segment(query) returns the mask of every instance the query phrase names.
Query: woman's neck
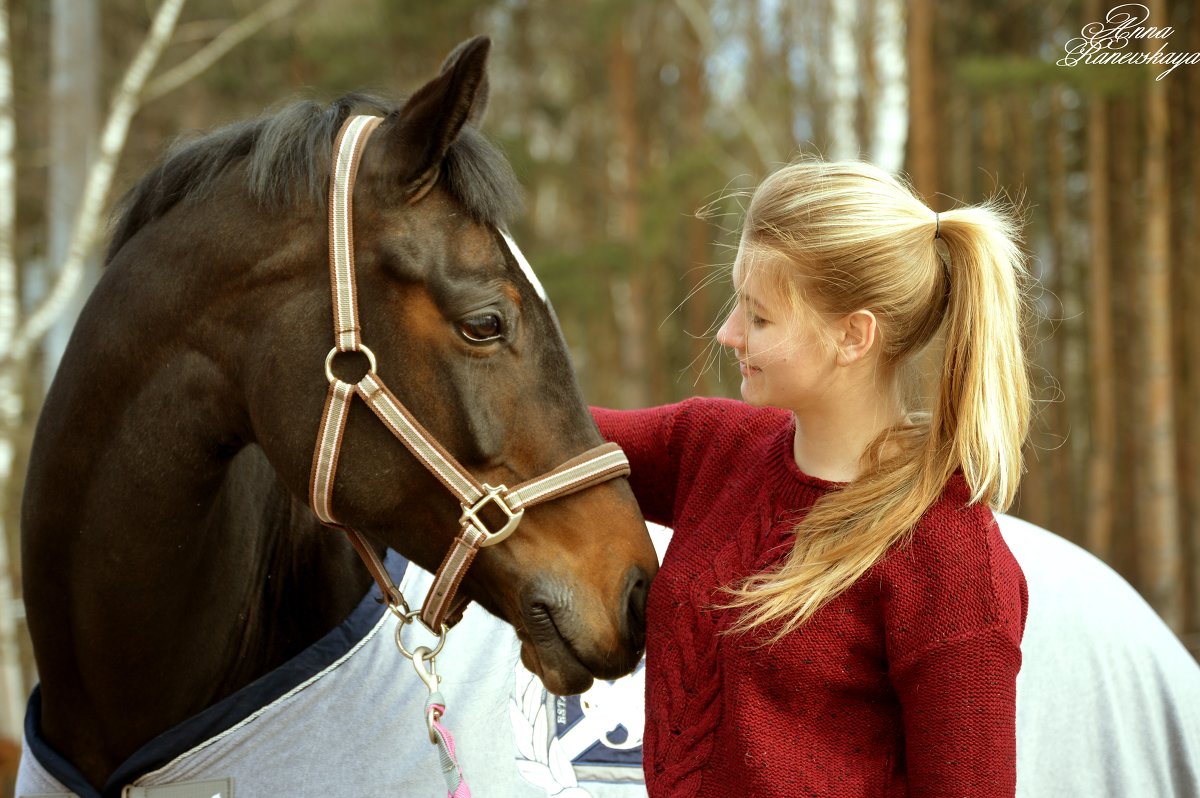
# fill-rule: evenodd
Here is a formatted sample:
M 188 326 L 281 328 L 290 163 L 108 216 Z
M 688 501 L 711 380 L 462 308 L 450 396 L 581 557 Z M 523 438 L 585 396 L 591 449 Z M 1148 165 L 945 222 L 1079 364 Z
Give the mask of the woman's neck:
M 793 456 L 799 469 L 809 475 L 835 482 L 851 482 L 861 474 L 861 458 L 867 447 L 885 428 L 903 421 L 906 414 L 901 402 L 873 391 L 847 391 L 821 406 L 794 410 L 796 421 L 793 442 Z

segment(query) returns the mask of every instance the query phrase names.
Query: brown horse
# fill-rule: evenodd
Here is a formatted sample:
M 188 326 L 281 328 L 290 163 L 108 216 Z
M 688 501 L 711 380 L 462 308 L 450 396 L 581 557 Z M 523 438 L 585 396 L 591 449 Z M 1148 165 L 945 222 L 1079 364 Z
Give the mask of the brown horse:
M 41 413 L 28 474 L 22 524 L 25 600 L 41 683 L 29 710 L 41 740 L 103 795 L 114 791 L 109 778 L 146 742 L 282 665 L 340 623 L 368 590 L 370 579 L 344 535 L 320 525 L 306 500 L 327 383 L 322 364 L 332 342 L 326 194 L 334 136 L 351 113 L 384 117 L 366 146 L 352 197 L 361 328 L 378 357 L 377 372 L 440 443 L 480 481 L 514 486 L 602 442 L 576 384 L 558 324 L 500 235 L 520 201 L 507 161 L 475 130 L 487 101 L 486 38 L 460 45 L 433 79 L 397 109 L 357 95 L 323 108 L 308 102 L 218 131 L 178 148 L 131 191 L 109 251 L 107 269 L 81 316 Z M 613 678 L 634 668 L 643 647 L 645 594 L 657 560 L 627 482 L 619 479 L 531 509 L 512 538 L 481 551 L 461 591 L 517 628 L 524 662 L 555 692 L 582 692 L 595 677 Z M 429 570 L 436 569 L 458 528 L 459 505 L 360 402 L 351 408 L 332 498 L 339 521 L 361 533 L 380 554 L 389 547 Z

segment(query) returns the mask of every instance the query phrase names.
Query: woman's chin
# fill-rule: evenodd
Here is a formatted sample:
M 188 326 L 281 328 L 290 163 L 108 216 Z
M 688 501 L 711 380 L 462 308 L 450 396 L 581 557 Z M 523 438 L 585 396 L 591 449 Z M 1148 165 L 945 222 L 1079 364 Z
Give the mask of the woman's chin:
M 755 385 L 751 382 L 751 378 L 743 378 L 740 388 L 740 393 L 743 401 L 752 406 L 758 407 L 765 406 L 760 393 Z

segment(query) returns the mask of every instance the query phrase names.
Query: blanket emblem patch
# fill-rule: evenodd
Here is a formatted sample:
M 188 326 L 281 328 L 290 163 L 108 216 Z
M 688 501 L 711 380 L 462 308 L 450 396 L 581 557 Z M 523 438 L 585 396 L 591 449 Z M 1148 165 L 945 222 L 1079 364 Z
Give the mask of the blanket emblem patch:
M 556 798 L 590 798 L 588 782 L 621 783 L 642 783 L 642 737 L 644 726 L 644 662 L 629 676 L 613 681 L 597 680 L 589 691 L 579 696 L 560 697 L 548 693 L 537 678 L 518 663 L 515 669 L 514 689 L 509 702 L 510 717 L 518 750 L 517 768 L 524 778 Z

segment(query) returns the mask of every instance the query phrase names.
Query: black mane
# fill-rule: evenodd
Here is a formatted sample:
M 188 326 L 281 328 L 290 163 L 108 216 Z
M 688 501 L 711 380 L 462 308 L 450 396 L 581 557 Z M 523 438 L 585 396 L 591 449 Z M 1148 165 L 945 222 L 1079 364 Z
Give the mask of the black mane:
M 273 114 L 232 124 L 172 147 L 163 162 L 143 177 L 121 202 L 117 224 L 105 261 L 109 261 L 136 232 L 180 202 L 201 195 L 233 165 L 245 161 L 247 191 L 263 205 L 278 207 L 306 201 L 324 207 L 334 140 L 344 120 L 353 114 L 389 115 L 397 108 L 377 98 L 361 94 L 349 94 L 324 107 L 313 101 L 298 101 Z M 521 207 L 521 189 L 507 161 L 485 137 L 470 125 L 464 127 L 443 160 L 441 181 L 479 222 L 505 228 Z

